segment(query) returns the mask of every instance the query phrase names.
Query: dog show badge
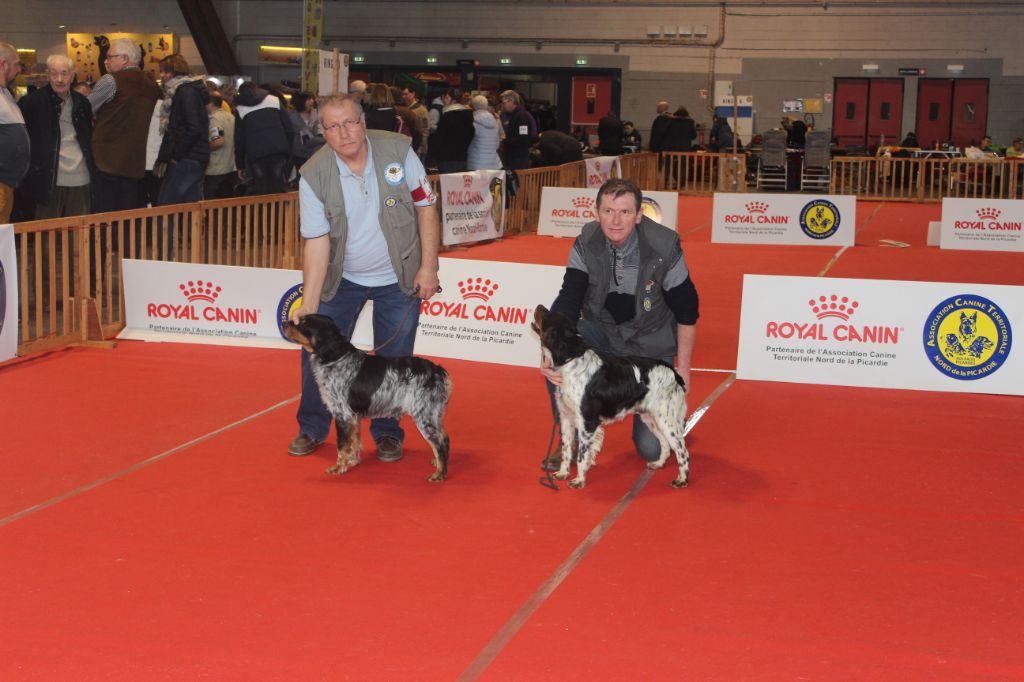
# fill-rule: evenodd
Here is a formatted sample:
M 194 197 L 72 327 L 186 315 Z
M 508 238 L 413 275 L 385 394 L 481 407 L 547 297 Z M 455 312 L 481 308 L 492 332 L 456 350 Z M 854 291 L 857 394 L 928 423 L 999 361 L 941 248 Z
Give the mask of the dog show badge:
M 643 307 L 646 312 L 651 312 L 653 305 L 650 296 L 652 290 L 656 283 L 652 280 L 648 280 L 645 285 L 645 294 L 642 303 Z
M 404 170 L 401 164 L 397 163 L 391 163 L 386 166 L 384 170 L 384 177 L 386 182 L 391 185 L 399 185 L 404 179 Z
M 387 196 L 384 201 L 384 205 L 389 208 L 393 208 L 397 203 L 397 199 L 393 196 Z
M 802 230 L 807 236 L 817 240 L 826 239 L 835 234 L 839 227 L 841 220 L 840 212 L 837 206 L 828 200 L 820 199 L 809 202 L 802 210 L 799 217 L 799 223 Z
M 1012 343 L 1012 332 L 1007 315 L 995 302 L 981 296 L 970 294 L 961 294 L 942 301 L 929 313 L 924 330 L 924 341 L 925 351 L 931 364 L 943 374 L 957 380 L 976 380 L 987 376 L 998 370 L 1008 357 Z

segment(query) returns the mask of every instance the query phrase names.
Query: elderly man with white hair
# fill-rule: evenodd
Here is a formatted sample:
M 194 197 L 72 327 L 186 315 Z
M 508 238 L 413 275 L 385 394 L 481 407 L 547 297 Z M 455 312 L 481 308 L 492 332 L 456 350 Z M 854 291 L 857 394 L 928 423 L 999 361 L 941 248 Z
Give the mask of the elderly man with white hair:
M 25 174 L 29 163 L 29 139 L 23 117 L 8 89 L 8 85 L 13 83 L 21 68 L 16 48 L 11 44 L 0 41 L 0 225 L 7 223 L 12 212 L 14 191 Z
M 161 91 L 152 78 L 140 70 L 141 47 L 129 39 L 116 39 L 111 41 L 105 60 L 107 73 L 97 81 L 88 99 L 96 116 L 92 144 L 97 171 L 93 180 L 93 212 L 103 212 L 139 208 L 142 204 L 140 183 L 146 172 L 146 143 L 150 123 L 156 102 L 162 98 Z
M 65 54 L 53 54 L 46 59 L 48 84 L 23 97 L 18 104 L 24 116 L 31 141 L 31 161 L 29 171 L 19 187 L 19 192 L 36 204 L 35 219 L 43 219 L 88 214 L 90 209 L 92 109 L 86 96 L 71 90 L 75 72 L 73 61 Z

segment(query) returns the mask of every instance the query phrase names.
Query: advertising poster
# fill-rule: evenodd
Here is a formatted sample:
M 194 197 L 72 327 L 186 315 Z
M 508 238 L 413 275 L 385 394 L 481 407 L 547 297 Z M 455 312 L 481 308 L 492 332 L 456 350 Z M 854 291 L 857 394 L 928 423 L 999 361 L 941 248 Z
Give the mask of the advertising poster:
M 332 95 L 336 90 L 323 91 L 323 83 L 321 75 L 323 68 L 323 55 L 320 49 L 322 41 L 323 9 L 323 0 L 304 0 L 303 23 L 303 67 L 301 87 L 304 92 L 316 92 L 321 95 Z
M 986 250 L 1024 252 L 1024 201 L 1017 200 L 943 198 L 939 245 L 943 249 Z
M 854 245 L 856 224 L 856 197 L 848 195 L 758 194 L 714 193 L 712 232 L 712 243 L 850 246 Z
M 16 357 L 18 342 L 18 293 L 17 266 L 13 225 L 0 225 L 0 362 Z
M 1024 395 L 1024 355 L 1013 335 L 1024 327 L 1024 287 L 975 284 L 744 275 L 737 374 L 742 379 L 881 388 L 1019 395 Z
M 481 170 L 466 173 L 446 174 L 440 176 L 442 227 L 442 244 L 449 245 L 481 241 L 501 237 L 504 231 L 505 170 Z
M 586 172 L 587 178 L 587 187 L 596 189 L 602 186 L 609 179 L 622 177 L 621 166 L 619 158 L 615 156 L 602 156 L 600 157 L 593 157 L 585 159 Z

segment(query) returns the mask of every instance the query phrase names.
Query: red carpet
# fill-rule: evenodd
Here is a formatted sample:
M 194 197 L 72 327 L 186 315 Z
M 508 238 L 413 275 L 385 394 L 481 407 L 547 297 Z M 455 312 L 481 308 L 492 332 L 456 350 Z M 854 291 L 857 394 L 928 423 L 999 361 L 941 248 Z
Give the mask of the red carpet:
M 0 680 L 456 680 L 551 680 L 727 680 L 752 679 L 1023 680 L 1024 551 L 1020 398 L 742 382 L 715 393 L 726 374 L 696 371 L 690 407 L 717 396 L 688 439 L 692 460 L 690 488 L 673 491 L 671 468 L 647 476 L 632 448 L 626 423 L 612 426 L 585 491 L 552 490 L 537 483 L 552 421 L 537 369 L 443 360 L 456 385 L 447 423 L 454 442 L 449 481 L 429 485 L 430 448 L 410 429 L 402 462 L 381 464 L 368 447 L 362 465 L 341 478 L 323 474 L 335 455 L 329 444 L 304 459 L 283 454 L 295 428 L 293 403 L 275 407 L 297 394 L 297 358 L 292 352 L 126 342 L 113 350 L 77 349 L 0 367 L 0 389 L 8 399 L 0 515 Z M 728 246 L 683 239 L 703 301 L 695 366 L 733 368 L 743 273 L 818 275 L 838 250 L 829 248 Z M 859 246 L 843 251 L 828 276 L 1022 283 L 1021 256 Z M 562 263 L 572 240 L 520 237 L 460 252 L 467 257 Z

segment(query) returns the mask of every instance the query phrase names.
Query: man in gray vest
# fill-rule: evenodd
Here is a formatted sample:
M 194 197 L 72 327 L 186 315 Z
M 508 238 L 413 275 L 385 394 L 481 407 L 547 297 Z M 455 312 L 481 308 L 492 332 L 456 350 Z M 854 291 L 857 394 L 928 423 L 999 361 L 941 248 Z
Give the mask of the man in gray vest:
M 586 342 L 601 356 L 639 356 L 660 359 L 674 366 L 689 392 L 691 360 L 699 314 L 699 300 L 684 257 L 677 231 L 658 224 L 642 213 L 642 193 L 632 182 L 612 178 L 602 185 L 597 196 L 598 220 L 585 225 L 572 248 L 562 287 L 550 309 L 578 321 L 577 329 Z M 656 460 L 660 453 L 660 443 L 638 416 L 634 414 L 633 439 L 640 457 L 648 461 Z M 555 417 L 554 387 L 562 380 L 551 368 L 542 366 Z M 561 448 L 557 447 L 543 463 L 544 470 L 557 470 L 560 466 Z
M 303 300 L 293 315 L 293 321 L 309 313 L 329 315 L 349 338 L 365 302 L 373 301 L 374 344 L 380 357 L 399 357 L 412 355 L 422 300 L 431 298 L 438 290 L 438 254 L 440 246 L 440 222 L 430 181 L 407 136 L 385 131 L 367 131 L 360 101 L 348 95 L 335 95 L 319 105 L 326 144 L 303 165 L 299 187 L 301 231 L 303 238 Z M 299 434 L 289 445 L 288 452 L 294 456 L 308 455 L 327 438 L 331 420 L 309 368 L 308 353 L 302 352 L 302 396 L 297 415 Z M 396 461 L 402 457 L 403 432 L 395 419 L 374 419 L 370 428 L 381 461 Z

